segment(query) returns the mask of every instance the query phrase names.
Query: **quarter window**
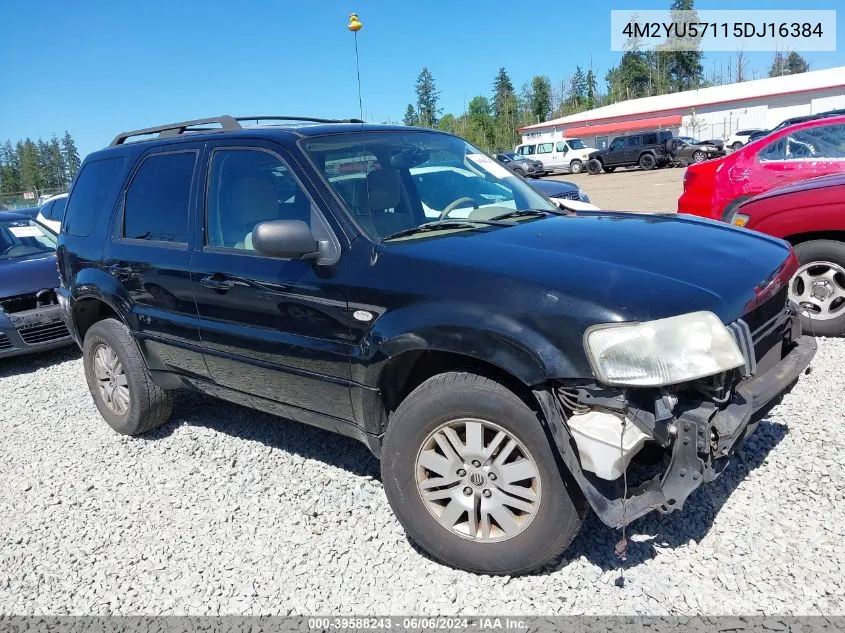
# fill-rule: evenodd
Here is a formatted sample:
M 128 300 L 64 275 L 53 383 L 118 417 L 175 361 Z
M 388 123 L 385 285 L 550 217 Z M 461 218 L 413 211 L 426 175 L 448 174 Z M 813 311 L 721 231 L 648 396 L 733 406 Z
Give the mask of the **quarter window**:
M 189 151 L 148 156 L 141 164 L 126 192 L 124 208 L 124 237 L 130 239 L 182 243 L 188 243 L 189 202 L 191 185 L 197 152 Z
M 44 217 L 49 220 L 54 221 L 61 221 L 63 217 L 67 201 L 66 197 L 57 199 L 53 202 L 48 210 L 44 212 Z
M 542 143 L 537 145 L 537 154 L 552 153 L 554 145 L 553 143 Z
M 105 205 L 112 209 L 122 181 L 118 179 L 124 164 L 124 157 L 114 157 L 86 163 L 77 177 L 68 202 L 64 221 L 63 230 L 65 234 L 81 237 L 89 236 Z
M 521 155 L 534 155 L 536 146 L 532 144 L 533 145 L 525 145 L 520 147 L 518 153 Z
M 643 135 L 642 140 L 643 145 L 654 145 L 658 143 L 658 137 L 657 133 L 648 133 Z
M 267 221 L 280 220 L 299 220 L 311 225 L 311 202 L 284 162 L 274 154 L 257 149 L 217 149 L 212 155 L 209 176 L 206 225 L 207 235 L 206 241 L 209 246 L 250 251 L 254 250 L 252 239 L 253 230 L 257 224 Z M 333 173 L 342 175 L 358 168 L 356 164 L 341 161 L 331 166 Z

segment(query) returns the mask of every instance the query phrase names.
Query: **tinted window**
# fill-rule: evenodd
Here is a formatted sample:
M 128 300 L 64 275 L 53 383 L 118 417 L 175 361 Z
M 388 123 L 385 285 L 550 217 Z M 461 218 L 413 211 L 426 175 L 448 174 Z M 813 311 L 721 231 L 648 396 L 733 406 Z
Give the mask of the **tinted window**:
M 46 203 L 40 207 L 39 212 L 44 218 L 48 219 L 52 219 L 50 215 L 54 202 L 55 201 L 51 201 Z
M 54 221 L 61 221 L 63 217 L 67 201 L 67 198 L 63 197 L 52 202 L 49 210 L 43 212 L 45 218 Z
M 643 144 L 648 145 L 653 145 L 658 143 L 658 137 L 657 133 L 649 133 L 643 135 L 642 140 Z
M 659 132 L 659 139 L 661 143 L 664 143 L 672 138 L 672 133 L 669 131 Z
M 623 148 L 625 142 L 625 138 L 617 138 L 612 141 L 610 148 L 609 147 L 610 151 L 615 151 L 619 150 Z
M 207 204 L 207 245 L 218 247 L 253 250 L 252 233 L 256 225 L 262 222 L 276 220 L 299 220 L 311 225 L 311 203 L 285 164 L 275 155 L 265 151 L 240 149 L 220 149 L 213 152 L 210 168 Z M 348 156 L 326 163 L 325 168 L 336 180 L 364 180 L 363 174 L 372 169 L 373 164 L 365 158 Z
M 542 143 L 537 146 L 537 154 L 551 153 L 553 150 L 554 143 Z
M 87 163 L 82 168 L 77 178 L 67 205 L 63 228 L 63 232 L 70 235 L 83 237 L 89 235 L 102 212 L 105 206 L 110 211 L 113 206 L 114 198 L 122 184 L 118 179 L 124 164 L 123 156 L 109 158 Z
M 183 243 L 188 241 L 189 196 L 196 156 L 196 152 L 190 151 L 150 156 L 143 160 L 126 193 L 124 211 L 124 238 Z
M 640 146 L 640 137 L 638 136 L 630 136 L 632 137 L 628 137 L 626 143 L 628 147 L 636 147 Z
M 557 151 L 564 154 L 568 152 L 569 148 L 566 143 L 562 141 L 557 143 Z
M 825 125 L 805 129 L 789 134 L 771 143 L 761 150 L 759 157 L 761 161 L 784 160 L 820 160 L 845 159 L 845 125 Z

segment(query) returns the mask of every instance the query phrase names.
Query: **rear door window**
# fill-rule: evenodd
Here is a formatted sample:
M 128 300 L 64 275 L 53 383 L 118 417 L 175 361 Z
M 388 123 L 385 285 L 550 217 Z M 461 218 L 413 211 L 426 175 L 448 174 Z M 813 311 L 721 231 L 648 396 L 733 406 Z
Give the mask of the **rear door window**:
M 180 243 L 188 243 L 189 205 L 190 191 L 197 154 L 194 150 L 148 156 L 143 160 L 126 192 L 124 207 L 123 237 L 127 239 Z
M 517 153 L 524 156 L 527 155 L 533 155 L 535 152 L 536 146 L 532 144 L 533 145 L 525 145 L 520 147 Z
M 641 138 L 638 136 L 632 136 L 627 138 L 626 144 L 628 148 L 633 148 L 641 146 Z
M 125 160 L 123 156 L 116 156 L 86 163 L 78 175 L 67 204 L 63 228 L 63 232 L 73 236 L 84 237 L 89 235 L 100 216 L 106 208 L 110 211 L 113 207 L 113 203 L 122 183 L 119 179 Z

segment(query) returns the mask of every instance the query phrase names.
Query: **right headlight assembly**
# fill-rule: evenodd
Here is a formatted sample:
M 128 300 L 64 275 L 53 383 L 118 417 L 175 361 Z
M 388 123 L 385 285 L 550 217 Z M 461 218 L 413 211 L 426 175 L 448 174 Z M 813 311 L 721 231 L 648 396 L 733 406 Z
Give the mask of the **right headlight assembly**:
M 743 365 L 745 361 L 731 334 L 714 313 L 701 311 L 652 321 L 630 324 L 608 324 L 590 327 L 585 334 L 585 349 L 596 376 L 602 382 L 609 385 L 655 387 L 685 382 L 727 371 Z

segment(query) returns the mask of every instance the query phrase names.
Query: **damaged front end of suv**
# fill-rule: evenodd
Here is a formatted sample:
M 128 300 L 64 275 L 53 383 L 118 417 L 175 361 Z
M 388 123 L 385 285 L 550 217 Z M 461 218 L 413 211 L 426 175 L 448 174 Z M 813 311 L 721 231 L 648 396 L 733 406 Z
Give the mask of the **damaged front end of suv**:
M 786 300 L 784 283 L 795 267 L 794 254 L 743 317 L 726 326 L 711 312 L 698 312 L 637 324 L 612 324 L 589 328 L 584 337 L 585 349 L 598 380 L 548 384 L 534 391 L 565 464 L 594 511 L 605 524 L 617 529 L 655 509 L 665 514 L 682 508 L 690 493 L 718 477 L 770 409 L 809 366 L 817 347 L 813 337 L 802 336 L 797 306 Z

